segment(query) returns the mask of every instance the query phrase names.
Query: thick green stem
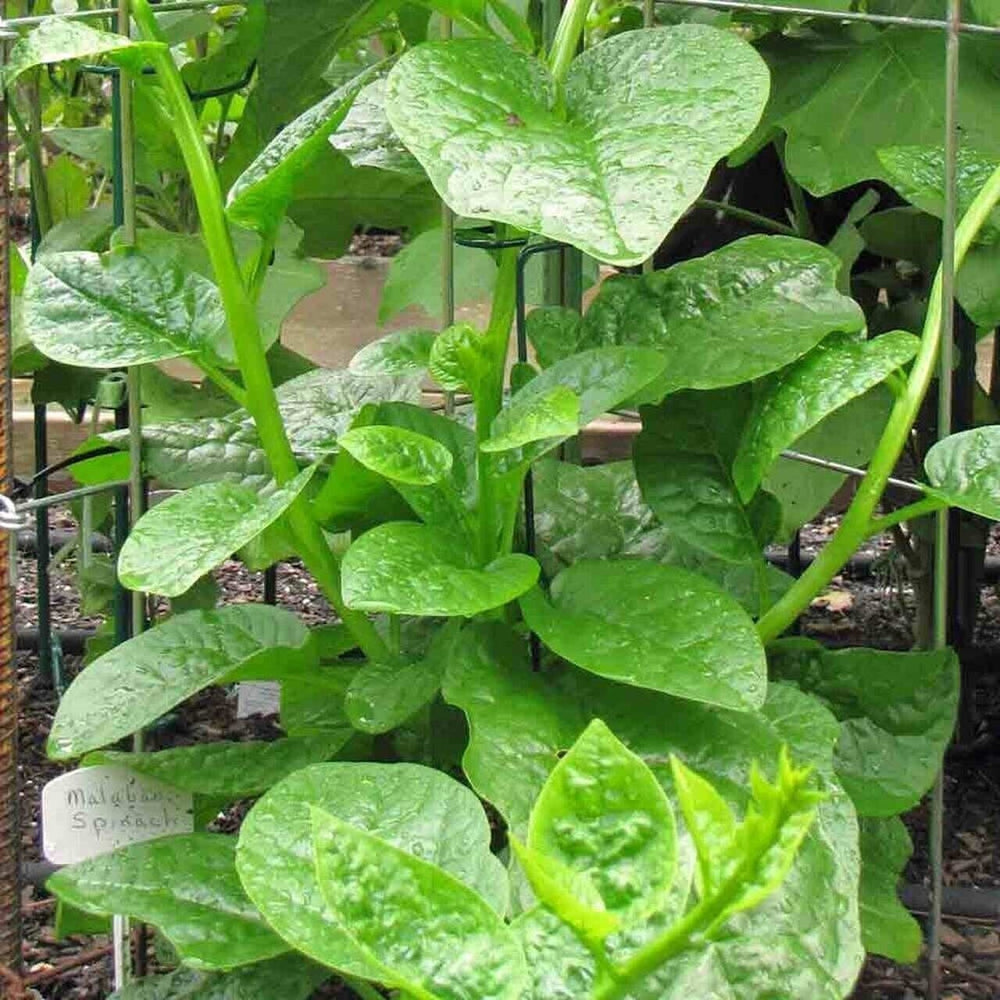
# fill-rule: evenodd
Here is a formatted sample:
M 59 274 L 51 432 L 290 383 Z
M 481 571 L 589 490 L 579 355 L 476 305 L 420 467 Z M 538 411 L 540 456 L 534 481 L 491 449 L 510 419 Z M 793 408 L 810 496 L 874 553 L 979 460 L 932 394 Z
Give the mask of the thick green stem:
M 563 10 L 549 54 L 549 67 L 553 77 L 559 84 L 563 81 L 576 54 L 582 36 L 592 0 L 568 0 Z
M 285 484 L 298 474 L 298 466 L 284 427 L 265 355 L 254 304 L 243 281 L 229 230 L 217 176 L 182 78 L 166 47 L 151 55 L 173 117 L 174 132 L 186 163 L 201 222 L 203 234 L 230 329 L 246 391 L 247 406 L 278 484 Z M 289 521 L 297 542 L 301 557 L 365 654 L 372 659 L 386 659 L 388 649 L 366 616 L 345 608 L 341 591 L 339 564 L 327 543 L 319 524 L 311 517 L 306 500 L 302 496 L 289 508 Z M 148 0 L 135 0 L 133 15 L 142 34 L 150 41 L 163 40 Z
M 761 639 L 766 642 L 775 638 L 788 628 L 847 562 L 853 552 L 870 533 L 873 514 L 909 436 L 934 373 L 940 342 L 943 304 L 942 273 L 939 269 L 932 288 L 919 351 L 903 392 L 897 397 L 881 439 L 853 501 L 844 516 L 837 532 L 807 570 L 759 621 L 757 627 Z M 955 243 L 955 267 L 960 266 L 975 236 L 1000 200 L 1000 169 L 997 169 L 979 193 L 958 226 Z

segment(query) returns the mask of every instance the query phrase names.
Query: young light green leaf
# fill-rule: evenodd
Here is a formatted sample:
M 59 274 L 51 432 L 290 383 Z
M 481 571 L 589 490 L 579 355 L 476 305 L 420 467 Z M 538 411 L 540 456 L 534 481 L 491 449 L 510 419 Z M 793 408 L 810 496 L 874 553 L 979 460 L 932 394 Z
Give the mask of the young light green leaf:
M 110 744 L 151 724 L 181 701 L 241 669 L 259 675 L 280 677 L 284 673 L 307 670 L 317 661 L 305 625 L 294 615 L 275 606 L 246 604 L 229 606 L 213 611 L 193 611 L 172 617 L 105 653 L 78 674 L 60 702 L 46 746 L 52 759 L 64 760 Z
M 535 894 L 541 903 L 590 943 L 597 944 L 619 929 L 621 922 L 617 915 L 608 911 L 594 882 L 585 872 L 577 871 L 553 857 L 544 854 L 525 845 L 512 833 L 508 837 L 512 851 L 522 868 Z
M 864 328 L 864 315 L 855 302 L 836 289 L 841 262 L 833 253 L 815 243 L 784 236 L 746 236 L 711 253 L 638 278 L 618 278 L 605 283 L 584 318 L 580 336 L 580 345 L 631 344 L 660 349 L 668 360 L 662 376 L 644 391 L 644 400 L 653 402 L 681 388 L 712 389 L 748 382 L 789 364 L 810 350 L 832 331 L 855 332 Z
M 549 600 L 537 587 L 519 598 L 528 625 L 552 651 L 584 669 L 618 681 L 724 707 L 746 710 L 760 707 L 766 695 L 764 652 L 750 618 L 734 599 L 694 572 L 642 560 L 621 559 L 601 561 L 582 560 L 562 572 L 552 583 Z
M 225 328 L 225 316 L 217 288 L 207 279 L 166 263 L 157 263 L 137 252 L 119 251 L 105 257 L 89 252 L 51 253 L 31 267 L 23 296 L 24 321 L 35 346 L 49 357 L 68 365 L 99 368 L 114 368 L 209 352 Z
M 330 977 L 330 970 L 293 953 L 225 972 L 208 972 L 185 968 L 161 975 L 141 977 L 112 994 L 107 1000 L 306 1000 L 322 982 Z
M 315 472 L 315 466 L 309 466 L 284 486 L 262 496 L 242 486 L 224 481 L 205 484 L 173 496 L 152 508 L 139 519 L 120 551 L 117 568 L 121 583 L 132 590 L 174 597 L 184 593 L 200 579 L 274 523 L 296 500 Z
M 502 221 L 576 246 L 600 260 L 633 265 L 649 256 L 701 191 L 715 163 L 742 141 L 755 126 L 767 99 L 768 70 L 752 48 L 735 35 L 694 24 L 618 35 L 589 48 L 572 63 L 559 103 L 554 82 L 543 63 L 498 41 L 480 40 L 424 44 L 406 53 L 387 78 L 386 109 L 392 127 L 423 166 L 440 195 L 461 216 Z M 641 205 L 631 196 L 638 185 L 646 193 Z
M 781 452 L 827 416 L 854 398 L 863 394 L 913 358 L 919 346 L 919 338 L 902 331 L 894 331 L 865 342 L 847 334 L 832 334 L 806 355 L 776 374 L 756 397 L 749 417 L 745 424 L 733 465 L 733 477 L 743 501 L 751 499 L 769 469 Z
M 925 458 L 924 467 L 932 487 L 928 492 L 952 505 L 993 520 L 1000 520 L 1000 426 L 990 425 L 956 433 L 940 441 L 929 450 Z
M 294 197 L 296 181 L 315 158 L 327 149 L 327 139 L 344 119 L 358 94 L 384 67 L 378 66 L 364 71 L 305 112 L 284 128 L 263 150 L 229 189 L 226 213 L 232 221 L 259 232 L 271 232 L 276 228 Z
M 453 460 L 451 452 L 440 442 L 405 428 L 386 426 L 370 425 L 351 429 L 340 436 L 336 443 L 365 467 L 389 480 L 411 486 L 428 486 L 445 480 L 450 474 Z
M 391 333 L 365 346 L 351 358 L 349 370 L 360 375 L 382 374 L 387 375 L 421 375 L 428 370 L 432 346 L 438 334 L 433 330 L 413 329 Z
M 245 888 L 275 930 L 311 958 L 353 975 L 378 980 L 380 970 L 337 920 L 317 882 L 310 809 L 315 806 L 356 828 L 442 869 L 484 898 L 498 915 L 507 911 L 509 880 L 502 864 L 490 852 L 490 829 L 482 806 L 472 791 L 441 772 L 415 764 L 331 763 L 304 768 L 275 786 L 256 803 L 241 827 L 236 864 Z
M 383 970 L 382 981 L 424 1000 L 518 1000 L 527 976 L 524 955 L 516 938 L 488 903 L 447 871 L 402 850 L 368 832 L 314 806 L 311 810 L 317 876 L 324 898 L 334 916 L 374 966 Z
M 104 54 L 133 45 L 126 36 L 98 30 L 78 21 L 70 21 L 58 16 L 44 19 L 39 26 L 18 40 L 12 48 L 2 75 L 3 89 L 9 89 L 20 75 L 34 67 Z M 145 47 L 151 43 L 139 43 Z
M 479 395 L 483 382 L 491 376 L 493 367 L 487 352 L 483 333 L 467 323 L 458 323 L 447 328 L 437 337 L 431 347 L 428 367 L 431 377 L 443 388 L 454 391 L 465 389 L 475 397 Z
M 602 721 L 595 718 L 553 770 L 534 805 L 529 823 L 528 846 L 543 857 L 587 876 L 596 889 L 604 909 L 620 918 L 624 925 L 633 924 L 661 908 L 673 884 L 676 870 L 676 835 L 673 811 L 662 788 L 644 762 L 619 741 Z
M 900 901 L 898 891 L 901 874 L 913 851 L 913 846 L 905 826 L 898 816 L 880 819 L 865 817 L 860 822 L 860 844 L 862 864 L 859 897 L 863 938 L 866 950 L 905 964 L 916 962 L 921 952 L 923 937 L 921 926 Z
M 200 969 L 230 969 L 277 956 L 289 950 L 289 946 L 269 928 L 242 889 L 235 869 L 236 838 L 215 834 L 194 833 L 139 843 L 62 869 L 48 879 L 47 887 L 63 901 L 88 912 L 123 914 L 154 924 L 168 937 L 185 963 Z
M 386 611 L 397 614 L 470 617 L 510 602 L 532 587 L 537 579 L 539 568 L 534 558 L 521 554 L 502 556 L 485 566 L 480 566 L 463 536 L 443 528 L 399 522 L 382 525 L 364 534 L 351 545 L 342 563 L 344 600 L 349 607 L 372 611 Z
M 554 385 L 541 395 L 530 393 L 523 397 L 520 392 L 514 395 L 510 404 L 502 410 L 493 421 L 489 437 L 479 447 L 486 452 L 497 452 L 515 449 L 535 442 L 566 438 L 575 434 L 579 426 L 580 408 L 580 399 L 572 389 L 562 385 Z
M 160 780 L 174 787 L 197 794 L 233 799 L 261 794 L 277 782 L 303 767 L 330 759 L 347 741 L 349 733 L 267 741 L 232 742 L 225 741 L 172 748 L 152 753 L 134 753 L 115 751 L 97 751 L 86 756 L 81 765 L 114 764 Z

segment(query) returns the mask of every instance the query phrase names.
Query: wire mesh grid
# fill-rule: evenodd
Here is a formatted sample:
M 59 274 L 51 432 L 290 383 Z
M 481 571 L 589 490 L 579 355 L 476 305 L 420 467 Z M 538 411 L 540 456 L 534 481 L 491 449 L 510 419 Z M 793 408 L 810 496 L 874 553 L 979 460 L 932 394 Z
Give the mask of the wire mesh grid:
M 961 35 L 1000 36 L 1000 27 L 963 20 L 961 0 L 942 0 L 944 17 L 936 18 L 908 15 L 835 10 L 785 3 L 769 3 L 752 0 L 643 0 L 643 20 L 647 27 L 654 23 L 656 6 L 803 17 L 943 33 L 946 58 L 944 146 L 945 162 L 942 256 L 942 346 L 938 372 L 951 373 L 953 361 L 955 282 L 956 181 L 959 131 L 957 117 L 960 41 Z M 13 695 L 13 619 L 4 611 L 0 649 L 0 790 L 16 789 L 16 704 Z M 940 775 L 933 791 L 930 835 L 932 874 L 932 902 L 928 925 L 928 1000 L 939 1000 L 941 989 L 941 911 L 943 801 Z M 0 966 L 18 963 L 20 898 L 17 874 L 17 823 L 0 852 Z M 0 275 L 0 356 L 5 360 L 3 399 L 7 401 L 0 419 L 0 477 L 9 484 L 11 473 L 6 445 L 11 427 L 10 320 L 6 290 L 9 278 L 6 265 L 10 236 L 4 220 L 2 224 L 4 245 Z M 947 639 L 949 522 L 946 511 L 937 513 L 934 573 L 934 647 L 943 647 Z M 455 314 L 454 253 L 454 217 L 446 205 L 443 209 L 442 326 L 452 324 Z M 115 157 L 122 183 L 119 196 L 125 204 L 134 203 L 134 176 L 129 168 L 132 141 L 127 112 L 120 118 L 124 128 L 115 128 Z M 54 15 L 67 20 L 104 20 L 121 32 L 129 30 L 128 0 L 119 5 Z M 140 503 L 140 439 L 136 433 L 140 402 L 135 379 L 130 404 L 133 429 L 130 478 L 136 514 Z M 6 19 L 6 1 L 0 0 L 0 42 L 16 39 L 24 31 L 41 23 L 46 17 L 34 16 Z M 944 438 L 950 432 L 952 407 L 950 378 L 941 378 L 938 405 L 938 436 Z M 219 7 L 217 0 L 170 0 L 156 5 L 162 13 Z M 10 183 L 5 154 L 0 169 L 0 197 L 5 221 L 9 211 Z M 564 261 L 555 280 L 548 281 L 552 298 L 567 302 Z M 543 0 L 543 23 L 554 29 L 560 6 L 559 0 Z M 0 121 L 4 142 L 7 134 L 7 103 L 0 105 Z M 119 963 L 124 968 L 123 929 L 118 927 Z M 451 37 L 451 21 L 442 19 L 442 37 Z M 0 599 L 8 611 L 11 598 L 9 586 Z M 11 830 L 0 813 L 0 833 Z M 142 623 L 133 618 L 132 625 L 142 628 Z M 0 547 L 8 536 L 0 534 Z M 119 221 L 126 221 L 124 208 Z

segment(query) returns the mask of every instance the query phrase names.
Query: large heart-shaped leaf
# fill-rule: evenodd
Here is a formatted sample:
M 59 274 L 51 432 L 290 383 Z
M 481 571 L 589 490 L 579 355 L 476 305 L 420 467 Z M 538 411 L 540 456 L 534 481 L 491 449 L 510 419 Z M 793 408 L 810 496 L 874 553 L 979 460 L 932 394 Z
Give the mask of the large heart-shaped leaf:
M 47 881 L 48 888 L 66 903 L 90 913 L 118 913 L 154 924 L 168 937 L 186 964 L 202 969 L 228 969 L 280 955 L 290 947 L 270 929 L 243 891 L 235 867 L 235 837 L 200 833 L 165 838 L 129 846 L 60 870 Z
M 527 973 L 520 945 L 503 920 L 480 895 L 445 870 L 315 806 L 311 808 L 315 864 L 319 885 L 331 913 L 372 963 L 383 970 L 380 979 L 410 995 L 447 1000 L 519 1000 Z
M 757 123 L 767 98 L 768 76 L 764 63 L 749 45 L 734 34 L 698 25 L 620 34 L 589 49 L 572 63 L 561 94 L 543 63 L 497 41 L 465 40 L 421 45 L 403 57 L 387 78 L 386 110 L 394 130 L 422 164 L 440 195 L 460 216 L 498 220 L 572 244 L 600 260 L 633 265 L 649 256 L 702 190 L 715 163 L 747 137 Z
M 781 452 L 831 413 L 884 380 L 889 374 L 912 359 L 919 346 L 919 338 L 902 331 L 894 331 L 866 342 L 847 335 L 831 335 L 804 357 L 776 375 L 756 397 L 733 463 L 733 478 L 744 501 L 750 499 Z
M 367 468 L 389 480 L 410 486 L 430 486 L 449 477 L 453 461 L 451 452 L 442 444 L 434 439 L 405 428 L 389 426 L 370 425 L 351 429 L 338 438 L 338 446 Z
M 186 592 L 195 582 L 257 536 L 280 517 L 302 492 L 315 470 L 312 466 L 299 473 L 292 481 L 263 497 L 240 485 L 224 481 L 205 484 L 171 497 L 151 509 L 139 519 L 120 551 L 117 567 L 119 578 L 124 586 L 134 590 L 174 597 Z
M 110 650 L 78 674 L 60 702 L 49 736 L 48 753 L 55 759 L 67 759 L 110 744 L 147 726 L 181 701 L 240 669 L 276 676 L 310 668 L 317 660 L 305 625 L 293 614 L 277 607 L 249 604 L 228 606 L 215 611 L 193 611 L 174 616 Z
M 783 367 L 800 357 L 833 331 L 855 332 L 864 328 L 864 316 L 857 304 L 836 289 L 841 262 L 831 251 L 807 241 L 781 236 L 748 236 L 709 254 L 641 277 L 621 277 L 606 282 L 585 315 L 578 339 L 580 346 L 631 344 L 660 349 L 667 360 L 663 375 L 643 393 L 644 399 L 654 402 L 668 392 L 683 388 L 711 389 L 747 382 Z
M 758 708 L 766 696 L 766 672 L 764 652 L 750 618 L 734 599 L 697 574 L 678 568 L 641 560 L 578 561 L 553 580 L 549 602 L 538 588 L 520 598 L 527 623 L 550 649 L 584 669 L 621 682 L 735 709 Z
M 953 434 L 937 443 L 929 450 L 925 459 L 925 469 L 932 488 L 929 492 L 953 505 L 994 520 L 1000 520 L 1000 426 L 991 425 Z
M 244 887 L 275 930 L 310 958 L 352 974 L 378 979 L 380 971 L 338 923 L 321 892 L 314 861 L 310 807 L 316 807 L 446 871 L 487 900 L 497 913 L 506 912 L 509 880 L 501 863 L 489 852 L 490 832 L 485 812 L 474 794 L 441 772 L 413 764 L 333 763 L 307 767 L 270 789 L 251 810 L 240 830 L 237 865 Z
M 33 265 L 27 279 L 23 301 L 23 321 L 35 346 L 49 357 L 68 365 L 101 368 L 113 368 L 159 361 L 210 351 L 225 328 L 225 316 L 217 287 L 203 277 L 168 262 L 157 261 L 136 252 L 118 251 L 105 258 L 89 252 L 52 253 Z
M 522 554 L 503 555 L 484 567 L 478 563 L 464 536 L 438 527 L 399 522 L 379 526 L 361 536 L 349 549 L 342 563 L 344 600 L 350 608 L 423 616 L 472 616 L 508 603 L 527 591 L 537 580 L 539 568 L 534 559 Z

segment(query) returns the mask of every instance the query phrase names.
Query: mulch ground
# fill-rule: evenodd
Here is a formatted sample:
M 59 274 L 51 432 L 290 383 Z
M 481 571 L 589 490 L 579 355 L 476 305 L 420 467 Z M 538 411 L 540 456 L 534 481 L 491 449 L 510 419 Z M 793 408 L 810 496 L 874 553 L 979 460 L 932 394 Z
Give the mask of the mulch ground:
M 982 745 L 973 753 L 949 755 L 945 773 L 946 824 L 944 842 L 946 885 L 1000 889 L 1000 672 L 980 670 L 975 678 L 976 733 Z M 874 574 L 861 579 L 839 578 L 803 619 L 803 633 L 833 644 L 905 649 L 912 645 L 913 595 L 883 547 Z M 28 885 L 23 893 L 24 966 L 43 1000 L 104 1000 L 112 990 L 107 938 L 75 936 L 59 941 L 54 934 L 54 904 L 42 889 Z M 65 769 L 45 758 L 44 745 L 57 700 L 49 679 L 40 675 L 35 654 L 23 652 L 17 658 L 21 703 L 19 768 L 22 793 L 22 851 L 25 862 L 39 862 L 38 805 L 42 786 Z M 943 940 L 944 1000 L 998 1000 L 1000 996 L 1000 923 L 970 920 L 948 915 Z M 189 700 L 155 738 L 160 746 L 224 739 L 271 738 L 279 734 L 271 719 L 235 719 L 235 699 L 220 689 L 211 689 Z M 904 967 L 873 957 L 866 965 L 852 1000 L 922 1000 L 927 984 L 922 966 Z M 278 576 L 278 601 L 312 623 L 330 620 L 329 606 L 306 573 L 294 566 L 283 566 Z M 99 622 L 82 614 L 69 566 L 53 573 L 52 599 L 55 628 L 95 627 Z M 261 600 L 263 579 L 235 563 L 224 566 L 217 574 L 226 602 Z M 909 883 L 928 885 L 927 810 L 924 804 L 905 818 L 917 848 L 905 876 Z M 982 647 L 1000 649 L 1000 600 L 995 587 L 986 587 L 975 641 Z M 18 586 L 17 623 L 20 629 L 36 625 L 34 560 L 21 559 Z M 836 526 L 834 518 L 813 525 L 803 536 L 803 552 L 816 549 Z M 316 1000 L 352 997 L 351 992 L 331 984 L 315 994 Z M 221 822 L 222 829 L 236 827 L 246 805 Z M 69 677 L 79 668 L 79 657 L 66 656 L 65 668 Z M 53 528 L 73 527 L 63 515 L 53 514 Z

